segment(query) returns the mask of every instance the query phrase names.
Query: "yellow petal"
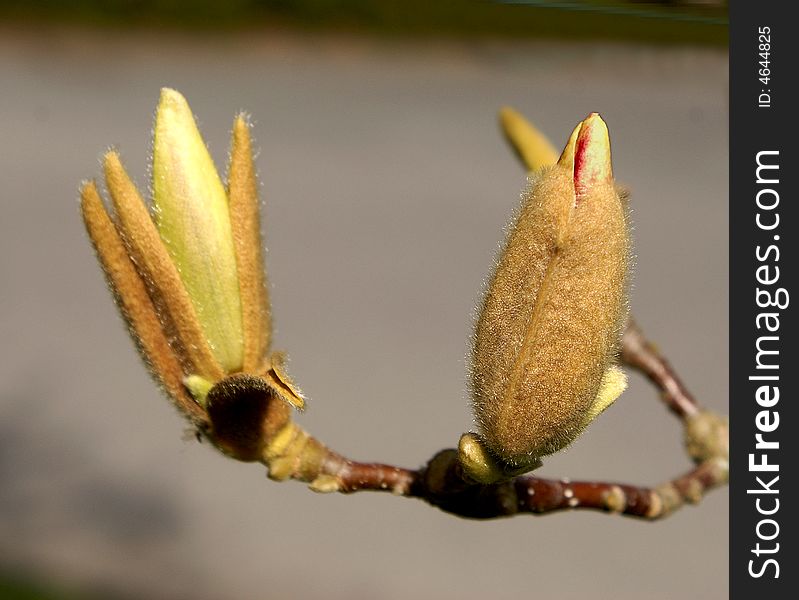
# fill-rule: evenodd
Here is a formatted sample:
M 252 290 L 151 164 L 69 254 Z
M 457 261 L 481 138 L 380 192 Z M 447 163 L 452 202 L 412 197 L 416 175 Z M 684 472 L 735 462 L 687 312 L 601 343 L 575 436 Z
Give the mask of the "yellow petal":
M 558 158 L 558 154 L 546 136 L 541 133 L 534 125 L 525 119 L 520 113 L 509 107 L 503 107 L 499 113 L 501 127 L 508 141 L 521 161 L 529 171 L 536 171 L 542 168 L 555 164 Z
M 573 130 L 558 160 L 558 165 L 564 168 L 572 175 L 574 171 L 574 159 L 576 143 L 583 123 L 581 121 Z
M 459 460 L 466 474 L 475 481 L 482 484 L 491 484 L 523 474 L 543 465 L 539 459 L 534 459 L 524 464 L 520 468 L 509 465 L 494 457 L 479 437 L 473 433 L 464 433 L 459 440 L 458 453 Z
M 605 410 L 623 393 L 627 386 L 627 379 L 625 373 L 617 365 L 613 365 L 608 368 L 603 376 L 598 393 L 594 402 L 586 414 L 585 427 Z
M 575 190 L 578 201 L 585 191 L 594 186 L 612 184 L 612 170 L 609 133 L 606 124 L 597 113 L 593 113 L 583 121 L 575 146 L 574 173 Z
M 572 171 L 577 202 L 584 195 L 589 188 L 600 185 L 611 184 L 613 180 L 609 133 L 605 123 L 598 113 L 591 113 L 587 118 L 577 125 L 565 147 L 558 164 Z
M 196 309 L 199 320 L 215 356 L 227 373 L 241 370 L 243 362 L 243 343 L 241 305 L 236 261 L 226 192 L 195 123 L 189 106 L 181 94 L 165 87 L 162 91 L 156 117 L 153 156 L 153 186 L 156 224 Z

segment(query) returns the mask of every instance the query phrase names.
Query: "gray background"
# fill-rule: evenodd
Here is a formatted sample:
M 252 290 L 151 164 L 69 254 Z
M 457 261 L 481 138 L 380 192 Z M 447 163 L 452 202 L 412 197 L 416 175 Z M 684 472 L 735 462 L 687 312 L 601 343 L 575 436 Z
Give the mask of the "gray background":
M 237 463 L 182 437 L 185 424 L 150 383 L 114 310 L 77 215 L 78 182 L 100 174 L 99 156 L 114 144 L 142 189 L 146 189 L 151 121 L 160 86 L 170 85 L 187 95 L 218 164 L 225 162 L 231 118 L 241 108 L 253 113 L 263 185 L 277 346 L 290 352 L 292 372 L 310 399 L 301 423 L 332 447 L 355 458 L 416 467 L 471 426 L 464 363 L 474 308 L 506 223 L 523 186 L 524 174 L 499 136 L 495 114 L 501 104 L 514 104 L 561 145 L 576 122 L 599 110 L 611 128 L 616 176 L 632 187 L 636 263 L 632 304 L 634 313 L 706 407 L 727 411 L 727 55 L 719 50 L 555 43 L 419 42 L 285 34 L 197 36 L 47 30 L 0 32 L 0 178 L 0 566 L 71 584 L 153 598 L 482 598 L 723 598 L 727 596 L 727 491 L 715 491 L 701 504 L 654 524 L 595 513 L 575 512 L 488 522 L 459 520 L 419 502 L 383 494 L 315 495 L 297 483 L 272 484 L 259 466 Z M 678 427 L 640 376 L 632 376 L 629 390 L 572 448 L 547 460 L 540 474 L 655 484 L 687 469 Z

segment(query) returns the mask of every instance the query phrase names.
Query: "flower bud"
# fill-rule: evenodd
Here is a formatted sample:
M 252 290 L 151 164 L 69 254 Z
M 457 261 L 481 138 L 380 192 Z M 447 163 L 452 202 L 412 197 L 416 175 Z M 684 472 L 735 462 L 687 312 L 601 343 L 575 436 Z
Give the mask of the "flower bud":
M 553 453 L 572 442 L 588 424 L 620 394 L 626 385 L 624 375 L 614 364 L 620 334 L 627 311 L 626 286 L 630 250 L 627 216 L 613 184 L 608 133 L 604 122 L 595 112 L 577 125 L 556 165 L 541 170 L 523 194 L 523 203 L 503 249 L 480 312 L 473 341 L 471 380 L 474 410 L 480 442 L 502 468 L 490 468 L 496 479 L 537 466 L 539 457 Z M 474 435 L 461 446 L 470 450 L 463 467 L 485 481 L 493 476 L 471 464 L 481 455 L 474 446 Z
M 287 424 L 291 407 L 302 409 L 304 397 L 286 372 L 284 353 L 271 351 L 271 315 L 262 254 L 257 187 L 248 125 L 241 115 L 234 121 L 227 191 L 223 185 L 195 123 L 186 100 L 175 90 L 163 89 L 156 115 L 153 157 L 154 220 L 115 150 L 106 153 L 103 164 L 114 211 L 108 212 L 93 181 L 82 186 L 82 216 L 109 285 L 147 367 L 181 411 L 222 451 L 241 460 L 257 460 L 268 439 Z

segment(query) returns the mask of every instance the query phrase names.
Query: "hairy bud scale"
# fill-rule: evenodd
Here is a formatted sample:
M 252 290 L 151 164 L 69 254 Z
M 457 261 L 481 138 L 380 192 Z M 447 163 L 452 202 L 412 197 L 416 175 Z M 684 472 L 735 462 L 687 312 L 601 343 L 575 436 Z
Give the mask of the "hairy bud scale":
M 559 450 L 574 440 L 590 421 L 614 400 L 624 387 L 624 377 L 614 364 L 619 335 L 626 315 L 626 282 L 629 258 L 629 240 L 626 213 L 613 185 L 607 131 L 599 115 L 592 115 L 578 125 L 558 163 L 537 173 L 524 193 L 522 207 L 510 231 L 482 305 L 475 332 L 472 359 L 472 390 L 475 416 L 482 442 L 491 454 L 510 467 L 538 464 L 536 458 Z

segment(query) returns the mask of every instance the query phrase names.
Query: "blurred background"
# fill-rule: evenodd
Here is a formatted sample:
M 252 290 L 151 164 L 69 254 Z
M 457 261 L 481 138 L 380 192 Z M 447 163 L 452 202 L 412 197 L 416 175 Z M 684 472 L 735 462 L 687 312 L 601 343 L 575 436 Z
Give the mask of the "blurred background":
M 0 4 L 0 181 L 0 576 L 0 598 L 384 599 L 571 598 L 721 599 L 727 597 L 727 493 L 724 489 L 656 524 L 583 511 L 483 522 L 460 520 L 420 502 L 382 494 L 316 495 L 297 483 L 270 483 L 260 466 L 233 462 L 185 435 L 186 425 L 149 380 L 111 302 L 78 216 L 77 193 L 80 180 L 100 176 L 100 155 L 116 146 L 141 189 L 147 190 L 152 115 L 162 85 L 186 94 L 219 167 L 224 169 L 233 115 L 243 109 L 254 117 L 278 348 L 289 351 L 292 372 L 310 399 L 300 423 L 332 447 L 354 458 L 417 467 L 472 426 L 466 387 L 466 357 L 474 309 L 526 177 L 499 134 L 495 115 L 502 104 L 517 107 L 561 147 L 576 122 L 598 110 L 610 126 L 616 177 L 631 187 L 636 261 L 631 309 L 705 406 L 727 412 L 727 95 L 726 2 L 399 2 L 311 0 L 6 2 Z M 642 378 L 633 374 L 628 391 L 570 449 L 546 460 L 541 475 L 656 484 L 688 469 L 677 425 Z

